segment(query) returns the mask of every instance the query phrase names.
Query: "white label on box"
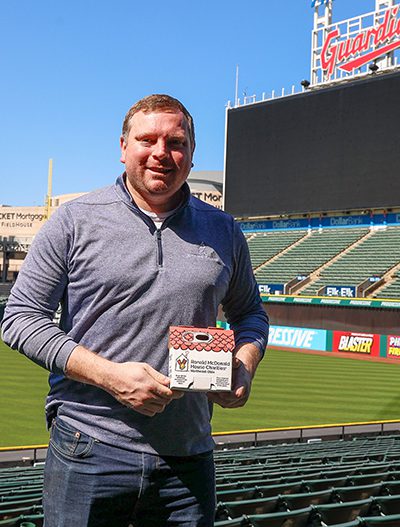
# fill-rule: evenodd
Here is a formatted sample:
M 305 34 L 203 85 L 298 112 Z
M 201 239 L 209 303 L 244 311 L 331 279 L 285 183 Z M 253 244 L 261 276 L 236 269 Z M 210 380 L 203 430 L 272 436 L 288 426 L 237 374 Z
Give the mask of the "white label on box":
M 169 351 L 169 374 L 171 381 L 170 387 L 176 389 L 202 391 L 231 391 L 232 369 L 232 352 L 221 352 L 176 349 L 171 347 Z

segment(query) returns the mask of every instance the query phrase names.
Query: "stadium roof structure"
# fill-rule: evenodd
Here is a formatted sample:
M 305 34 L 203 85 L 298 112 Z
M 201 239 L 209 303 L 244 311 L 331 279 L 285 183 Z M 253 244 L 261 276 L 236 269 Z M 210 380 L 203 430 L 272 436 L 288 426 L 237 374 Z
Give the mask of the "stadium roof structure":
M 190 187 L 196 187 L 197 190 L 210 189 L 212 187 L 221 192 L 223 187 L 223 171 L 191 171 L 188 177 L 188 183 Z

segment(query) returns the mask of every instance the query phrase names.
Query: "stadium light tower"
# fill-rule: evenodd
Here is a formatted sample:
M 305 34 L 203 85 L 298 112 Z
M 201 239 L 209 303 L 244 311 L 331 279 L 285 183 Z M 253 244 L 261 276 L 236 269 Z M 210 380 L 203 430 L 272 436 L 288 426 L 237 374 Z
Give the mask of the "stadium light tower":
M 51 159 L 50 159 L 49 158 L 48 173 L 48 185 L 46 199 L 46 218 L 49 219 L 51 212 L 51 204 L 52 184 L 53 160 Z

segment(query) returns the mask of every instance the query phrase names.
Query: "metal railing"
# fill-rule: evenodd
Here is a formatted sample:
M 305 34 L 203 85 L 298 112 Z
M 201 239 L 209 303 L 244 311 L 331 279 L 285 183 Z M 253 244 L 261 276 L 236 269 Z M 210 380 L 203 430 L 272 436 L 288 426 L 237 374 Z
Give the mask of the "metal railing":
M 350 439 L 358 435 L 382 435 L 388 433 L 400 433 L 400 420 L 387 420 L 381 421 L 356 422 L 335 424 L 326 424 L 297 427 L 288 427 L 220 432 L 214 433 L 213 437 L 218 448 L 223 448 L 229 445 L 237 444 L 249 446 L 257 446 L 269 442 L 302 442 L 332 439 L 334 438 L 343 440 Z
M 381 435 L 389 433 L 400 433 L 400 420 L 385 420 L 381 421 L 355 422 L 335 424 L 326 424 L 295 427 L 284 427 L 218 432 L 212 434 L 218 448 L 223 448 L 232 445 L 258 446 L 270 442 L 310 442 L 335 438 L 346 440 L 358 435 Z M 46 443 L 39 445 L 0 447 L 0 463 L 10 461 L 34 464 L 44 460 L 48 446 Z

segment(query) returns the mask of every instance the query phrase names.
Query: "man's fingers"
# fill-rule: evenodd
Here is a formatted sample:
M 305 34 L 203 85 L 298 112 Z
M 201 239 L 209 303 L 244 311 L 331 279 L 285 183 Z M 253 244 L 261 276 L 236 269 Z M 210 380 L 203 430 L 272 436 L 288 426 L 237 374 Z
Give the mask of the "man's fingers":
M 145 363 L 145 369 L 150 376 L 159 383 L 167 387 L 169 387 L 170 381 L 170 379 L 166 376 L 156 370 L 149 365 Z
M 242 363 L 235 355 L 233 358 L 232 366 L 234 370 L 235 369 L 236 369 L 240 367 Z
M 239 386 L 234 392 L 236 398 L 239 399 L 245 397 L 246 393 L 246 390 L 244 386 Z
M 151 394 L 159 399 L 170 402 L 168 401 L 172 400 L 173 392 L 167 387 L 159 384 L 155 384 L 155 385 L 151 387 Z
M 213 402 L 219 404 L 220 406 L 227 407 L 231 405 L 233 403 L 237 401 L 237 400 L 234 394 L 232 393 L 218 394 L 220 393 L 210 393 L 209 391 L 208 395 L 208 399 Z
M 247 400 L 247 396 L 245 388 L 242 385 L 233 392 L 225 393 L 216 393 L 208 392 L 207 396 L 210 401 L 219 405 L 224 408 L 234 408 L 243 406 Z
M 183 397 L 185 393 L 184 391 L 176 390 L 170 390 L 172 391 L 172 395 L 171 398 L 174 399 L 179 399 Z

